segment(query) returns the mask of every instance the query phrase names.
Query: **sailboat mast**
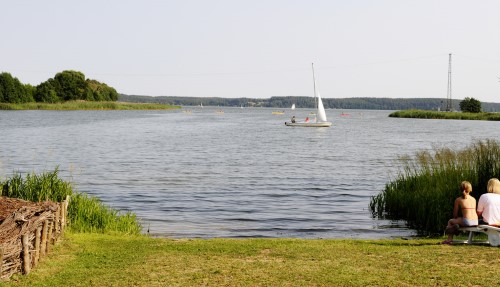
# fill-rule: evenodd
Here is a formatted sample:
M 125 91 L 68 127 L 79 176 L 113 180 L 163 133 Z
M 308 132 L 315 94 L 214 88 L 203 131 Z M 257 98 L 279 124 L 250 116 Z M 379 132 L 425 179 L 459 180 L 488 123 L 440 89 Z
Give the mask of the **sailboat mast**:
M 314 95 L 315 104 L 315 108 L 317 108 L 317 102 L 316 95 L 317 97 L 316 88 L 315 74 L 314 71 L 314 63 L 312 63 L 312 69 L 313 79 Z

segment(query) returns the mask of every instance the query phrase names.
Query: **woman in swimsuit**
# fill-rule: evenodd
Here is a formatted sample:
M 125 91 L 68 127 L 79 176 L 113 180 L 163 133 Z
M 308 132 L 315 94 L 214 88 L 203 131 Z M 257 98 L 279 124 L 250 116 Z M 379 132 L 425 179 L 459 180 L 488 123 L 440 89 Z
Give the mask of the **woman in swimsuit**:
M 448 233 L 448 239 L 442 242 L 444 244 L 451 244 L 453 240 L 453 235 L 454 231 L 458 231 L 459 226 L 473 226 L 478 225 L 478 217 L 476 211 L 476 201 L 474 197 L 470 196 L 470 194 L 472 191 L 472 187 L 470 183 L 464 180 L 461 184 L 462 195 L 455 200 L 454 205 L 453 216 L 454 218 L 449 220 L 446 229 L 446 233 Z M 458 213 L 460 209 L 462 217 L 458 217 Z

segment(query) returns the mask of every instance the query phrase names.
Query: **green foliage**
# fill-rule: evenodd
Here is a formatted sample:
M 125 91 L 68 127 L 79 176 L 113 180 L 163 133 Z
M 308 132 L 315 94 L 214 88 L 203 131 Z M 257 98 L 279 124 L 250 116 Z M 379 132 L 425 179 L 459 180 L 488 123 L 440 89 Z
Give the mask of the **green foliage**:
M 79 232 L 94 232 L 117 231 L 128 234 L 140 234 L 141 228 L 135 214 L 129 212 L 121 214 L 117 211 L 106 206 L 96 197 L 89 197 L 88 195 L 81 193 L 75 193 L 71 199 L 71 203 L 68 208 L 68 215 L 71 220 L 70 228 L 74 231 Z
M 0 103 L 0 110 L 160 110 L 179 109 L 179 106 L 173 106 L 162 104 L 135 103 L 113 102 L 105 102 L 83 101 L 67 101 L 69 102 L 51 103 L 34 103 L 14 104 Z
M 114 88 L 110 87 L 103 83 L 101 83 L 95 80 L 89 80 L 89 78 L 86 82 L 87 86 L 87 91 L 85 100 L 90 101 L 116 101 L 118 98 L 118 94 Z
M 463 112 L 476 113 L 480 113 L 481 111 L 481 102 L 473 98 L 469 98 L 467 97 L 462 101 L 460 103 L 460 110 Z
M 118 98 L 118 94 L 115 89 L 103 83 L 98 82 L 97 80 L 85 79 L 85 75 L 81 72 L 68 70 L 57 74 L 53 79 L 49 79 L 36 87 L 35 98 L 36 102 L 52 103 L 74 101 L 84 100 L 87 101 L 116 101 Z
M 53 79 L 50 79 L 40 84 L 35 88 L 34 98 L 36 102 L 50 103 L 54 103 L 59 102 L 62 100 L 58 97 L 57 92 L 55 86 L 56 84 Z
M 23 85 L 18 79 L 13 77 L 8 73 L 0 73 L 0 103 L 12 103 L 14 104 L 35 102 L 46 103 L 55 103 L 59 102 L 80 100 L 97 101 L 117 101 L 118 95 L 115 89 L 103 83 L 93 80 L 85 79 L 85 75 L 78 71 L 67 70 L 56 74 L 54 78 L 51 78 L 35 87 L 28 85 Z
M 84 99 L 86 87 L 85 77 L 83 73 L 76 71 L 67 70 L 56 74 L 54 78 L 56 91 L 58 95 L 63 101 L 80 100 Z
M 405 220 L 410 228 L 414 228 L 422 234 L 430 235 L 435 234 L 441 234 L 448 221 L 453 215 L 453 202 L 461 193 L 459 188 L 461 181 L 468 180 L 473 186 L 473 195 L 477 200 L 480 195 L 486 192 L 487 181 L 491 178 L 500 176 L 500 145 L 496 140 L 475 141 L 463 150 L 455 151 L 447 148 L 435 149 L 433 153 L 426 151 L 417 152 L 413 159 L 407 156 L 400 159 L 403 165 L 397 178 L 386 185 L 384 190 L 379 194 L 373 197 L 370 203 L 372 214 L 377 217 L 398 220 Z
M 99 232 L 103 233 L 112 232 L 117 232 L 129 234 L 140 234 L 141 230 L 141 226 L 134 214 L 129 212 L 122 214 L 115 210 L 106 206 L 98 199 L 79 192 L 74 192 L 72 185 L 68 182 L 64 181 L 58 177 L 58 167 L 52 172 L 48 172 L 38 175 L 33 173 L 27 174 L 25 178 L 19 173 L 15 173 L 11 178 L 4 181 L 0 181 L 0 195 L 14 198 L 18 198 L 35 202 L 44 201 L 49 201 L 62 202 L 68 195 L 71 196 L 68 211 L 69 227 L 73 230 L 79 232 Z
M 33 101 L 33 92 L 34 90 L 32 86 L 28 85 L 23 85 L 18 79 L 13 77 L 8 73 L 0 73 L 0 102 L 11 103 L 24 103 Z
M 38 175 L 33 173 L 27 174 L 25 179 L 21 174 L 15 173 L 11 178 L 4 181 L 5 182 L 0 182 L 1 194 L 3 196 L 18 198 L 35 202 L 44 201 L 53 201 L 60 202 L 73 193 L 71 184 L 62 180 L 58 177 L 58 170 L 57 168 L 52 172 L 48 172 Z

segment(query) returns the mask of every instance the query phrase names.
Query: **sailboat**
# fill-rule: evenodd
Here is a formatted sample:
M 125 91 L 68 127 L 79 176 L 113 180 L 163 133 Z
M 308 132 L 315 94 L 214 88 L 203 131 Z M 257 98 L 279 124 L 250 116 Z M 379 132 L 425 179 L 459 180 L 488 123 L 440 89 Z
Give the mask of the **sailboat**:
M 316 107 L 317 109 L 316 114 L 316 118 L 314 121 L 310 121 L 307 117 L 305 121 L 295 121 L 295 115 L 290 122 L 285 122 L 285 126 L 300 127 L 329 127 L 333 124 L 327 121 L 326 114 L 320 95 L 316 88 L 316 84 L 314 72 L 314 64 L 312 64 L 313 81 L 314 87 L 314 95 L 316 99 Z
M 296 106 L 295 108 L 295 104 L 292 104 L 291 109 L 291 110 L 295 110 Z

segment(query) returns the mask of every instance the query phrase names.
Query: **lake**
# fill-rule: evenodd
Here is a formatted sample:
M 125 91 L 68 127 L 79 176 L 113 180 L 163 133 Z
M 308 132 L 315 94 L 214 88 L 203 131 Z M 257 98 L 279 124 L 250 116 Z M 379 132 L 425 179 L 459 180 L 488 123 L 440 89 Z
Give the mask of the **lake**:
M 190 107 L 180 111 L 0 111 L 0 176 L 4 179 L 17 170 L 24 173 L 50 171 L 59 165 L 61 178 L 74 182 L 77 190 L 100 198 L 105 204 L 122 211 L 131 211 L 137 214 L 146 230 L 154 235 L 176 238 L 249 237 L 342 238 L 388 238 L 414 235 L 402 222 L 373 219 L 369 207 L 371 197 L 379 193 L 390 180 L 396 177 L 399 165 L 397 158 L 403 155 L 413 155 L 415 151 L 440 147 L 462 148 L 477 139 L 493 138 L 498 140 L 497 122 L 446 120 L 399 119 L 387 117 L 390 111 L 356 110 L 327 110 L 327 115 L 333 126 L 329 128 L 312 128 L 288 127 L 283 124 L 294 114 L 299 120 L 310 115 L 307 109 L 286 110 L 284 115 L 271 114 L 276 109 L 260 108 L 222 108 L 225 113 L 217 113 L 214 107 Z M 342 111 L 350 115 L 341 116 Z

